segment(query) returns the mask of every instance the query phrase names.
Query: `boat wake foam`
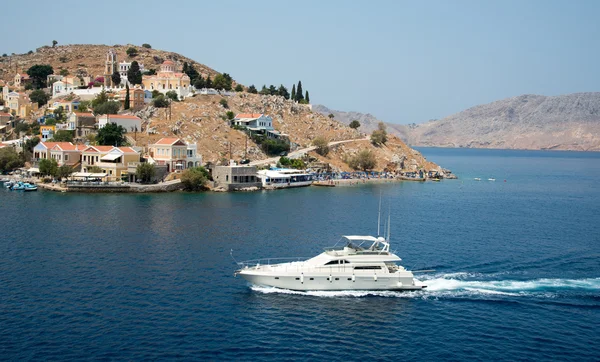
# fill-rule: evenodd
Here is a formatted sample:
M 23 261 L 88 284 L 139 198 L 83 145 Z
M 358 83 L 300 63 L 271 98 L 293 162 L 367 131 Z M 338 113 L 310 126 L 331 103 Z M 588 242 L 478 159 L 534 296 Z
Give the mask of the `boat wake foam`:
M 546 278 L 530 280 L 464 280 L 475 275 L 467 273 L 449 273 L 423 280 L 428 287 L 422 291 L 408 291 L 404 292 L 394 291 L 296 291 L 271 287 L 251 286 L 252 290 L 265 294 L 277 293 L 282 294 L 308 295 L 319 297 L 362 297 L 371 296 L 427 299 L 431 298 L 458 297 L 475 297 L 498 296 L 521 297 L 533 296 L 553 298 L 561 293 L 594 292 L 600 292 L 600 278 L 568 279 L 554 279 Z M 481 273 L 476 276 L 482 278 Z

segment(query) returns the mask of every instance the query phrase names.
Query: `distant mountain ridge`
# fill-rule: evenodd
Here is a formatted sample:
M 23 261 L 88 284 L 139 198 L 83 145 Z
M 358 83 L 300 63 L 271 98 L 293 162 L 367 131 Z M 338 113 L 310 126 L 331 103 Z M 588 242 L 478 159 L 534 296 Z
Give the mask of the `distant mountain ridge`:
M 505 99 L 482 105 L 475 106 L 445 118 L 415 125 L 400 125 L 388 124 L 388 131 L 399 136 L 412 146 L 519 149 L 546 149 L 592 151 L 600 151 L 600 92 L 590 92 L 556 96 L 524 95 Z M 345 123 L 348 112 L 340 112 L 339 116 L 332 112 L 338 120 Z M 370 120 L 364 131 L 369 132 L 374 121 Z
M 378 123 L 383 122 L 368 112 L 367 114 L 351 111 L 348 112 L 344 111 L 333 110 L 323 105 L 313 105 L 312 110 L 327 116 L 330 114 L 334 114 L 334 119 L 344 124 L 349 125 L 354 120 L 358 120 L 361 126 L 360 126 L 359 130 L 365 133 L 369 134 L 378 128 Z M 407 138 L 407 127 L 408 126 L 384 122 L 388 128 L 388 132 L 397 136 L 404 140 Z

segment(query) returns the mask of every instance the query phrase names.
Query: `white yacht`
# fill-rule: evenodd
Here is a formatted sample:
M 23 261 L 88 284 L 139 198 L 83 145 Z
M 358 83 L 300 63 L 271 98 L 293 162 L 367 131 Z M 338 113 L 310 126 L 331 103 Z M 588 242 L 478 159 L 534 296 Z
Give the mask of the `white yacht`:
M 273 168 L 266 170 L 261 170 L 257 172 L 257 177 L 261 180 L 263 187 L 272 188 L 283 188 L 307 186 L 311 185 L 313 181 L 312 174 L 301 170 L 281 168 Z
M 401 259 L 389 250 L 389 241 L 382 237 L 364 236 L 343 236 L 344 246 L 328 248 L 322 253 L 308 260 L 279 263 L 271 263 L 276 259 L 265 259 L 238 263 L 241 268 L 234 273 L 239 275 L 253 284 L 301 291 L 324 290 L 328 291 L 343 290 L 420 290 L 427 287 L 423 283 L 415 279 L 412 272 L 397 264 Z

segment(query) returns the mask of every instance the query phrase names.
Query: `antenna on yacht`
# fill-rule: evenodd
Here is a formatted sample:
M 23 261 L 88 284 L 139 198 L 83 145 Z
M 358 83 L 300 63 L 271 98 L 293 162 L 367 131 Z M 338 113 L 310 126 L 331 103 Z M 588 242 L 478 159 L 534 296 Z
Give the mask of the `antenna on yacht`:
M 381 236 L 380 235 L 380 224 L 381 214 L 381 210 L 382 194 L 380 190 L 380 198 L 379 203 L 378 218 L 377 233 L 377 237 Z
M 390 242 L 391 226 L 391 207 L 390 205 L 388 212 L 387 234 L 387 239 L 388 243 Z

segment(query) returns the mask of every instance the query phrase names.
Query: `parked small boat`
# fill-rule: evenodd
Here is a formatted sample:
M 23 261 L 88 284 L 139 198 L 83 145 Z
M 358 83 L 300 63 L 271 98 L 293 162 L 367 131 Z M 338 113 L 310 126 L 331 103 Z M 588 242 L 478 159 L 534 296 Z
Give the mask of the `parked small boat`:
M 481 178 L 474 178 L 475 181 L 481 181 Z
M 488 178 L 488 181 L 496 181 L 496 179 L 494 178 Z
M 23 184 L 24 188 L 23 191 L 37 191 L 38 188 L 37 185 L 28 183 L 24 183 L 26 184 Z

